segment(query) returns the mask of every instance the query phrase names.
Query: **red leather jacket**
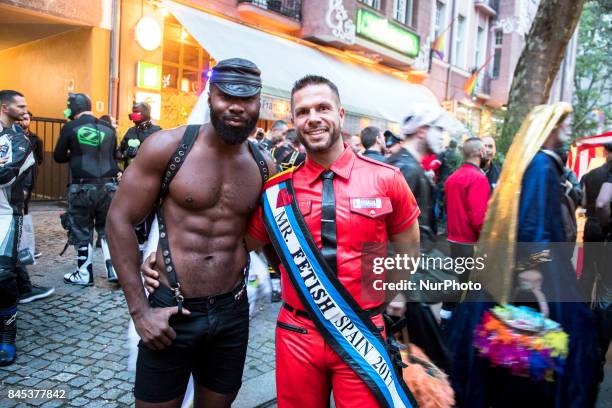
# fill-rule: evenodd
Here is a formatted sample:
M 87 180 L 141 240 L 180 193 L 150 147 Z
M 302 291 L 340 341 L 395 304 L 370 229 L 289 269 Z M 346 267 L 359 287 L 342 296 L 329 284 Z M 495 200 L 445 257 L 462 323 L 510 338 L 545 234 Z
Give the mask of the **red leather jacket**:
M 389 237 L 405 230 L 416 221 L 420 213 L 413 195 L 400 171 L 394 167 L 368 158 L 355 155 L 346 144 L 343 154 L 329 168 L 335 173 L 334 184 L 334 192 L 336 204 L 337 239 L 337 265 L 338 277 L 340 281 L 363 309 L 367 309 L 379 306 L 384 300 L 384 294 L 380 292 L 380 298 L 375 299 L 370 296 L 362 296 L 362 251 L 364 243 L 386 243 Z M 306 162 L 293 173 L 293 183 L 299 207 L 317 246 L 321 249 L 321 206 L 322 184 L 321 174 L 325 169 L 307 156 Z M 285 271 L 281 266 L 282 295 L 285 302 L 300 311 L 304 309 Z M 248 231 L 253 238 L 263 242 L 269 242 L 262 218 L 261 206 L 252 216 Z

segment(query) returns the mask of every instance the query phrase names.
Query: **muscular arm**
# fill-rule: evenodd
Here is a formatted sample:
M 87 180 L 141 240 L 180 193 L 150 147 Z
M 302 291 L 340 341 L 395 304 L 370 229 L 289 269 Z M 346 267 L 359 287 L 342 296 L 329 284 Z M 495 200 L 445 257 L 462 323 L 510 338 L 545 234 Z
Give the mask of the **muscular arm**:
M 118 273 L 119 279 L 127 301 L 130 314 L 135 316 L 143 313 L 149 306 L 144 293 L 139 271 L 140 262 L 137 238 L 133 227 L 144 219 L 153 208 L 159 193 L 161 182 L 167 163 L 179 143 L 182 133 L 182 128 L 172 130 L 159 133 L 155 136 L 149 138 L 143 145 L 140 153 L 135 161 L 129 167 L 123 176 L 118 190 L 114 198 L 108 214 L 106 227 L 113 263 Z
M 612 200 L 612 182 L 605 182 L 602 186 L 596 201 L 597 214 L 599 218 L 601 225 L 605 228 L 610 227 L 609 223 L 611 214 L 610 204 Z

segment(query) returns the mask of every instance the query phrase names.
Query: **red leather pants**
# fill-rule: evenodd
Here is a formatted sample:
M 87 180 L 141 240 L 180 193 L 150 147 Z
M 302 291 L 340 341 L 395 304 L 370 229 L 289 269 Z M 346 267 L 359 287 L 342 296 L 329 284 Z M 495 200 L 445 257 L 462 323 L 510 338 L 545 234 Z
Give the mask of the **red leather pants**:
M 332 389 L 336 406 L 340 408 L 357 406 L 361 408 L 378 407 L 379 405 L 369 388 L 325 341 L 319 333 L 311 320 L 288 310 L 283 307 L 279 314 L 276 331 L 276 376 L 277 402 L 279 408 L 327 408 Z M 383 316 L 379 314 L 371 319 L 375 326 L 384 333 Z

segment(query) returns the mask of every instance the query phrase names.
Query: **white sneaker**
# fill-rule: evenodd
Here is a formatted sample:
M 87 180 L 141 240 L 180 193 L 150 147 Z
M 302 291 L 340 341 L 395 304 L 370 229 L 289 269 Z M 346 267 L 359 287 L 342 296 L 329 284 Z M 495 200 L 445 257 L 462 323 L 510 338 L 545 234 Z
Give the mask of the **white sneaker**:
M 70 284 L 86 286 L 93 286 L 93 275 L 88 272 L 84 272 L 77 269 L 74 272 L 65 274 L 64 277 L 64 282 Z

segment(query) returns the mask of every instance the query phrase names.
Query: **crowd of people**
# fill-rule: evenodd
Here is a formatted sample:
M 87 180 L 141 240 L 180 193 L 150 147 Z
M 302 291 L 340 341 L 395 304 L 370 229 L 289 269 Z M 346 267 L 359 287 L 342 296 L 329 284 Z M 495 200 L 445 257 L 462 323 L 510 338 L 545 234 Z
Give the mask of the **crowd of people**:
M 208 101 L 211 122 L 164 130 L 152 122 L 150 105 L 135 102 L 129 118 L 134 124 L 118 144 L 114 118 L 93 116 L 87 94 L 69 94 L 65 115 L 67 120 L 52 154 L 57 163 L 69 163 L 72 178 L 68 190 L 68 211 L 62 221 L 77 252 L 76 269 L 63 277 L 66 284 L 93 286 L 92 260 L 95 230 L 104 255 L 107 280 L 121 284 L 140 343 L 136 367 L 135 395 L 137 406 L 181 406 L 190 376 L 194 379 L 194 406 L 230 406 L 240 388 L 247 347 L 249 324 L 247 293 L 251 250 L 265 256 L 271 280 L 271 301 L 283 301 L 276 331 L 277 402 L 280 407 L 327 406 L 332 390 L 336 406 L 407 406 L 594 406 L 612 331 L 612 274 L 610 266 L 610 206 L 612 198 L 612 145 L 607 145 L 607 163 L 578 179 L 565 165 L 567 105 L 538 106 L 527 120 L 529 135 L 537 135 L 537 143 L 526 143 L 528 135 L 518 134 L 503 164 L 499 161 L 493 136 L 456 138 L 443 128 L 442 108 L 417 104 L 408 106 L 397 133 L 370 125 L 354 136 L 341 130 L 345 113 L 337 86 L 324 77 L 312 75 L 297 80 L 291 94 L 291 123 L 276 120 L 267 132 L 256 126 L 260 111 L 261 72 L 251 61 L 237 58 L 220 61 L 212 71 Z M 42 143 L 29 129 L 30 114 L 24 96 L 14 91 L 1 91 L 0 171 L 2 252 L 0 256 L 0 366 L 14 363 L 17 303 L 50 296 L 54 289 L 32 286 L 20 258 L 19 236 L 42 155 Z M 496 297 L 496 289 L 458 293 L 433 301 L 414 300 L 409 293 L 400 293 L 393 301 L 362 295 L 364 242 L 392 242 L 396 254 L 435 256 L 441 242 L 448 258 L 473 258 L 481 246 L 500 241 L 514 248 L 508 258 L 494 258 L 495 275 L 481 280 L 498 278 L 509 297 Z M 556 323 L 570 336 L 563 368 L 542 379 L 495 365 L 476 351 L 476 328 L 491 307 L 507 303 L 528 307 L 532 314 Z M 576 210 L 586 208 L 585 249 L 582 274 L 577 276 L 568 254 L 560 252 L 554 244 L 576 242 Z M 469 269 L 455 277 L 464 283 L 479 276 Z M 428 392 L 427 382 L 439 383 L 449 392 Z M 419 350 L 417 359 L 394 340 Z M 414 382 L 414 366 L 423 368 L 423 379 Z M 424 270 L 419 276 L 434 276 L 432 271 Z M 516 242 L 535 244 L 521 249 Z

